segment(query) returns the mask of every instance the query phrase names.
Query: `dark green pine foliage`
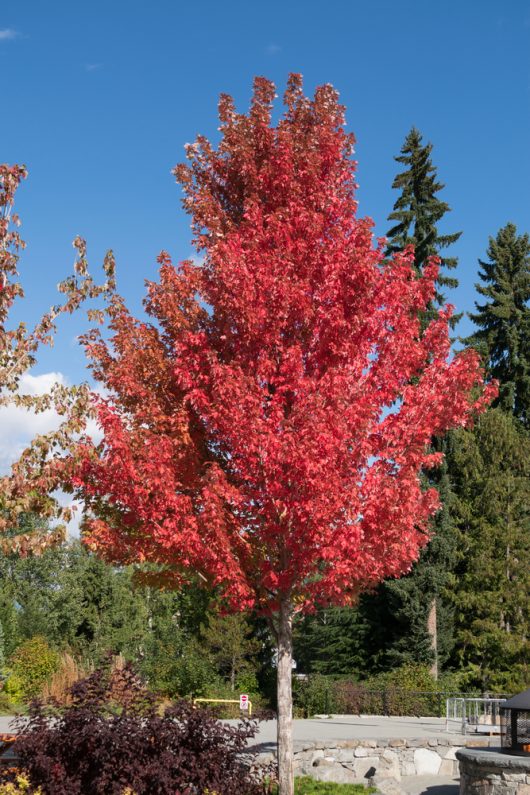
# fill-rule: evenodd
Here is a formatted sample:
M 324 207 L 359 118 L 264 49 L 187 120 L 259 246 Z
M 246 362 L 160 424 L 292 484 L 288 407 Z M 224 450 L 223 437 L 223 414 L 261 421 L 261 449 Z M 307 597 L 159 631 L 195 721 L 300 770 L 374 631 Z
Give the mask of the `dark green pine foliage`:
M 527 687 L 530 681 L 530 510 L 530 435 L 514 417 L 497 408 L 490 410 L 478 420 L 474 428 L 456 430 L 449 458 L 456 494 L 454 513 L 457 533 L 458 563 L 448 590 L 454 603 L 456 643 L 452 657 L 453 666 L 464 673 L 463 686 L 493 692 L 512 693 Z
M 452 496 L 450 476 L 445 462 L 440 468 L 425 474 L 425 485 L 437 488 L 440 494 L 441 508 L 431 524 L 433 537 L 409 575 L 398 580 L 388 581 L 381 587 L 378 597 L 386 601 L 391 619 L 386 636 L 384 655 L 388 666 L 419 663 L 431 665 L 434 676 L 447 658 L 452 648 L 452 611 L 443 596 L 454 559 L 454 538 L 450 508 Z M 421 319 L 424 329 L 445 303 L 444 289 L 458 286 L 458 280 L 448 274 L 457 266 L 457 257 L 445 256 L 446 249 L 459 239 L 461 232 L 442 234 L 438 227 L 451 208 L 438 195 L 445 185 L 438 180 L 436 168 L 431 160 L 432 144 L 423 144 L 421 133 L 412 127 L 396 160 L 406 168 L 395 177 L 392 187 L 401 193 L 388 220 L 395 222 L 387 234 L 388 242 L 387 255 L 413 244 L 415 252 L 415 267 L 420 274 L 432 256 L 438 256 L 442 263 L 437 281 L 435 296 Z M 449 437 L 442 440 L 433 440 L 433 451 L 444 452 L 451 442 Z M 436 640 L 429 624 L 429 618 L 436 623 Z M 451 323 L 453 328 L 461 316 L 453 316 Z
M 432 144 L 422 144 L 422 135 L 414 126 L 406 138 L 400 154 L 394 159 L 406 168 L 394 178 L 392 187 L 401 192 L 389 217 L 394 224 L 387 234 L 388 241 L 387 256 L 394 252 L 402 251 L 405 247 L 412 244 L 415 249 L 415 267 L 420 274 L 431 256 L 435 255 L 441 258 L 441 269 L 437 281 L 435 298 L 425 315 L 425 325 L 436 315 L 438 310 L 446 301 L 443 288 L 455 288 L 458 284 L 457 280 L 446 272 L 454 270 L 457 264 L 457 258 L 444 256 L 444 250 L 459 239 L 461 232 L 449 234 L 441 234 L 437 226 L 451 208 L 436 195 L 446 186 L 437 179 L 437 171 L 431 160 Z M 460 317 L 455 316 L 452 320 L 453 328 Z
M 500 382 L 498 405 L 504 410 L 514 414 L 528 428 L 530 424 L 530 242 L 528 234 L 518 235 L 515 224 L 509 223 L 500 230 L 495 238 L 490 238 L 487 254 L 488 261 L 479 261 L 482 270 L 478 273 L 482 282 L 476 285 L 478 292 L 486 299 L 484 303 L 475 302 L 477 312 L 469 314 L 478 329 L 464 342 L 475 347 L 483 356 L 490 374 Z
M 385 657 L 389 668 L 419 663 L 431 666 L 435 677 L 444 665 L 453 649 L 453 610 L 445 595 L 450 576 L 456 561 L 456 545 L 452 512 L 453 496 L 448 466 L 445 459 L 439 470 L 429 473 L 428 485 L 436 487 L 440 494 L 441 507 L 431 525 L 432 538 L 421 554 L 410 574 L 397 580 L 386 581 L 382 587 L 381 597 L 387 601 L 392 621 L 386 639 Z M 434 448 L 446 455 L 452 443 L 452 434 L 441 440 L 435 440 Z M 436 621 L 436 650 L 433 650 L 433 637 L 429 628 L 429 616 L 433 611 Z
M 361 595 L 358 605 L 351 608 L 330 608 L 305 616 L 294 627 L 294 657 L 297 663 L 297 672 L 306 674 L 313 673 L 335 675 L 348 674 L 361 679 L 387 668 L 384 652 L 391 623 L 387 602 L 374 593 Z

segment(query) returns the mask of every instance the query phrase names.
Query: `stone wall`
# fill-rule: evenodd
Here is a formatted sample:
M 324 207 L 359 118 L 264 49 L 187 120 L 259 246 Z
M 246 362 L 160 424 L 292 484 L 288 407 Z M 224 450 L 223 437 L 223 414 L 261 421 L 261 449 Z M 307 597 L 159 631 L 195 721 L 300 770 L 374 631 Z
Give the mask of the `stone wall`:
M 503 753 L 497 748 L 479 749 L 466 748 L 456 751 L 460 766 L 460 795 L 530 795 L 530 757 L 514 756 Z
M 462 746 L 462 739 L 445 737 L 435 738 L 371 740 L 352 740 L 338 741 L 332 745 L 322 742 L 295 743 L 294 765 L 296 775 L 308 775 L 319 780 L 343 783 L 370 783 L 382 791 L 390 793 L 399 791 L 399 782 L 402 776 L 427 775 L 458 776 L 459 771 L 456 753 Z M 272 754 L 261 754 L 261 762 L 266 763 L 272 761 Z M 476 740 L 475 745 L 488 746 L 489 740 Z

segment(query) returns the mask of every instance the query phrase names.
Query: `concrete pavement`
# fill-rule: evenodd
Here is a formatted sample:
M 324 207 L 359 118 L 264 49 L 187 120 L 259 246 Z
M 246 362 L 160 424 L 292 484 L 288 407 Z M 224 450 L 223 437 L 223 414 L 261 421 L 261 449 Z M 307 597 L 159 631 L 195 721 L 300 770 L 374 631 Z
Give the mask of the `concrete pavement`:
M 408 739 L 449 737 L 453 740 L 463 739 L 461 744 L 465 744 L 465 738 L 458 734 L 446 734 L 445 719 L 433 718 L 335 715 L 330 717 L 293 720 L 293 735 L 296 743 L 320 741 L 358 739 L 388 739 L 399 738 Z M 276 720 L 261 722 L 257 736 L 254 742 L 268 744 L 276 742 Z M 0 716 L 0 732 L 12 731 L 14 718 L 10 716 Z M 238 721 L 227 721 L 232 724 Z
M 406 795 L 459 795 L 459 779 L 440 776 L 409 776 L 401 778 L 400 787 Z
M 465 738 L 457 733 L 446 734 L 446 719 L 373 716 L 337 716 L 299 720 L 293 720 L 293 735 L 295 744 L 307 742 L 323 742 L 354 739 L 373 739 L 377 740 L 398 738 L 410 739 L 450 737 L 452 741 L 465 743 Z M 269 745 L 276 743 L 276 721 L 263 721 L 253 743 Z

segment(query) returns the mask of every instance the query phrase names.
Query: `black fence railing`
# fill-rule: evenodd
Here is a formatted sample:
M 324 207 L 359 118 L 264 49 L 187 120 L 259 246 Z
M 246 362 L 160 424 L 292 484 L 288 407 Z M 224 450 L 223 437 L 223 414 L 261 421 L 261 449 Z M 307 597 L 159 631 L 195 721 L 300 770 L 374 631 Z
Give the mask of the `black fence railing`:
M 418 691 L 393 688 L 376 690 L 367 688 L 360 683 L 346 680 L 325 681 L 323 677 L 311 677 L 295 682 L 293 691 L 294 713 L 300 717 L 309 717 L 316 714 L 364 714 L 368 715 L 446 717 L 446 699 L 455 697 L 466 698 L 479 696 L 479 693 L 460 693 L 452 691 Z

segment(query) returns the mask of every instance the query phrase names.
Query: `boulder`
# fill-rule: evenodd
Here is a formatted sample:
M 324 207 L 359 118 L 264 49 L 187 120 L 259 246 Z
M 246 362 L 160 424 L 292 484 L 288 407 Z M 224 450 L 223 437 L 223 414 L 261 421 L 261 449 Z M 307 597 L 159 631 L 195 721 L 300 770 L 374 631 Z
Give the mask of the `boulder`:
M 320 765 L 312 768 L 311 775 L 314 779 L 324 782 L 343 783 L 360 783 L 359 779 L 353 771 L 340 765 L 334 764 L 335 765 L 324 766 Z
M 417 775 L 438 775 L 441 764 L 441 757 L 435 752 L 425 748 L 416 748 L 414 752 L 414 762 Z

